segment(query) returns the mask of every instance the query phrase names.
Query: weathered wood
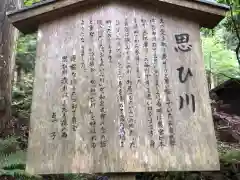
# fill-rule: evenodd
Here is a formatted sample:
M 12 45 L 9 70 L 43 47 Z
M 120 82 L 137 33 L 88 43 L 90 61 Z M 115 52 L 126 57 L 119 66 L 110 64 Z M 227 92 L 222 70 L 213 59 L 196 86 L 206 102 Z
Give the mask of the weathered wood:
M 125 4 L 121 2 L 111 4 L 82 11 L 73 16 L 68 16 L 40 26 L 33 98 L 27 167 L 27 171 L 31 173 L 47 174 L 62 173 L 99 173 L 122 172 L 151 172 L 177 170 L 190 170 L 194 171 L 219 169 L 217 148 L 208 96 L 208 91 L 202 55 L 199 27 L 198 23 L 174 16 L 168 16 L 154 10 L 153 6 L 138 7 L 129 3 Z M 76 116 L 76 133 L 73 127 L 74 123 L 73 116 Z M 104 137 L 106 141 L 106 146 L 100 147 Z M 181 48 L 187 48 L 187 52 L 182 52 Z M 181 44 L 189 38 L 189 43 Z M 177 45 L 175 34 L 179 38 Z M 71 96 L 75 90 L 77 96 Z M 84 47 L 84 54 L 82 55 L 82 47 Z M 139 51 L 139 61 L 136 59 Z M 99 58 L 103 52 L 103 59 Z M 75 114 L 72 110 L 76 106 Z M 101 131 L 103 126 L 106 132 Z M 146 19 L 147 25 L 143 24 Z M 124 41 L 130 40 L 129 44 Z M 106 114 L 101 116 L 102 111 Z M 68 136 L 64 138 L 65 132 Z M 72 102 L 76 99 L 76 104 Z
M 52 1 L 49 3 L 44 3 L 38 6 L 32 7 L 28 9 L 24 9 L 18 12 L 13 12 L 8 15 L 11 22 L 21 31 L 25 33 L 29 33 L 37 30 L 40 24 L 45 23 L 60 17 L 77 12 L 79 12 L 79 8 L 93 3 L 99 4 L 99 3 L 103 4 L 104 2 L 108 2 L 111 0 L 98 1 L 100 0 L 65 0 L 63 1 L 58 1 L 54 2 Z M 167 12 L 173 13 L 177 12 L 177 15 L 180 16 L 197 21 L 203 26 L 211 28 L 215 26 L 224 17 L 226 12 L 229 8 L 226 6 L 217 4 L 209 4 L 202 1 L 174 0 L 143 0 L 147 3 L 154 4 L 161 9 L 163 9 Z M 137 4 L 140 2 L 136 1 L 135 3 Z M 164 6 L 164 8 L 161 7 Z
M 7 10 L 13 10 L 18 8 L 19 6 L 19 1 L 17 0 L 1 0 L 0 3 L 0 136 L 5 136 L 12 132 L 12 128 L 8 125 L 11 118 L 11 92 L 12 86 L 11 84 L 13 76 L 13 69 L 15 62 L 16 41 L 18 36 L 18 30 L 10 24 L 7 18 L 6 14 Z

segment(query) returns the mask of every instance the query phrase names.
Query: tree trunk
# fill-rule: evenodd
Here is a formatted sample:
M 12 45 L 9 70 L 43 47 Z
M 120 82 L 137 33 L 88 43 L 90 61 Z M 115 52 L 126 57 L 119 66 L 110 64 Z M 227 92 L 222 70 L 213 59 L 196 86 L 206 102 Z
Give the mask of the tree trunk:
M 22 72 L 21 67 L 18 66 L 16 69 L 17 73 L 16 82 L 16 84 L 19 84 L 21 82 Z
M 207 78 L 208 86 L 209 90 L 213 89 L 215 86 L 214 81 L 214 77 L 212 72 L 211 71 L 207 71 Z
M 209 90 L 213 89 L 215 87 L 214 80 L 214 76 L 212 72 L 212 55 L 210 52 L 210 55 L 209 60 L 210 58 L 209 63 L 209 67 L 210 69 L 207 74 L 208 84 Z
M 207 79 L 208 86 L 208 90 L 211 90 L 211 72 L 210 71 L 206 71 Z
M 12 26 L 9 22 L 7 18 L 6 13 L 7 11 L 16 9 L 17 8 L 21 5 L 21 0 L 0 0 L 0 135 L 4 136 L 10 134 L 9 130 L 11 130 L 10 124 L 11 116 L 11 93 L 13 76 L 13 72 L 15 61 L 15 57 L 16 41 L 18 37 L 18 33 L 17 29 Z

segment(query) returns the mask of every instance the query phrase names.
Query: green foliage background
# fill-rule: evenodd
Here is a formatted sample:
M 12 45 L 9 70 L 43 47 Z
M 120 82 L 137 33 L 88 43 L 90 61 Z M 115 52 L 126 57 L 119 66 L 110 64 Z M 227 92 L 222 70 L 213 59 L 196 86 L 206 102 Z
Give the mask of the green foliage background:
M 240 0 L 219 0 L 219 2 L 230 4 L 232 5 L 233 15 L 232 17 L 230 12 L 227 17 L 213 30 L 203 29 L 201 30 L 205 65 L 207 74 L 211 76 L 216 86 L 217 85 L 230 78 L 239 78 L 240 74 L 239 65 L 237 59 L 236 47 L 237 49 L 239 42 L 237 35 L 237 31 L 240 31 Z M 36 34 L 30 35 L 21 35 L 18 41 L 16 63 L 16 75 L 13 90 L 13 100 L 12 105 L 13 115 L 20 124 L 27 124 L 29 121 L 31 105 L 34 74 L 34 70 L 36 51 L 36 42 L 37 44 Z M 32 176 L 24 172 L 25 167 L 27 138 L 20 134 L 5 139 L 0 139 L 0 177 L 13 177 L 18 180 L 27 179 L 43 179 L 47 178 L 54 179 L 74 179 L 93 178 L 93 176 L 73 175 L 64 175 L 60 177 L 52 176 L 46 177 L 44 178 L 36 176 Z M 233 179 L 240 175 L 235 169 L 235 165 L 240 166 L 240 150 L 226 151 L 219 150 L 221 157 L 222 167 L 223 169 L 227 167 L 226 172 L 224 175 L 225 179 Z M 195 173 L 178 172 L 180 173 L 161 173 L 161 179 L 191 179 L 189 180 L 198 179 L 207 179 L 206 175 L 203 172 Z M 24 0 L 25 6 L 31 6 L 32 4 L 40 2 L 40 0 Z M 233 19 L 236 25 L 237 29 L 236 29 L 233 23 Z
M 24 5 L 26 6 L 30 6 L 41 1 L 42 0 L 24 0 Z

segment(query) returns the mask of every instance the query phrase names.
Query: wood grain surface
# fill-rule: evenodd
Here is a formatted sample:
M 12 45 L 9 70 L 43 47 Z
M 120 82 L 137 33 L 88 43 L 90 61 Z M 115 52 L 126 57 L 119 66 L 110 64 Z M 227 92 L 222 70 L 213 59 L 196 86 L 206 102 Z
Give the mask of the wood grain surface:
M 33 98 L 27 167 L 27 172 L 41 174 L 68 173 L 149 172 L 180 170 L 184 171 L 219 170 L 219 162 L 206 80 L 200 40 L 199 24 L 173 16 L 167 16 L 151 8 L 112 3 L 107 5 L 97 7 L 41 25 L 38 35 L 38 45 Z M 139 48 L 139 62 L 136 52 Z M 65 102 L 66 108 L 63 113 L 63 106 Z M 73 113 L 73 104 L 76 109 Z M 76 91 L 76 96 L 71 95 Z M 84 46 L 84 55 L 82 52 Z

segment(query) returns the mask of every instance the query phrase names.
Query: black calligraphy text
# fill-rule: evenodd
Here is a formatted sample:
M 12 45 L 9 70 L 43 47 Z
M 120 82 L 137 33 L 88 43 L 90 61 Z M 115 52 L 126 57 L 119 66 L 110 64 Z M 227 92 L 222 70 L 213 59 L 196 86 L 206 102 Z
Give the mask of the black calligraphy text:
M 189 34 L 185 33 L 181 33 L 183 34 L 179 34 L 175 35 L 176 43 L 177 43 L 177 47 L 175 47 L 175 51 L 178 52 L 178 50 L 183 51 L 181 52 L 186 52 L 191 51 L 192 47 L 191 43 L 190 45 L 189 42 Z

